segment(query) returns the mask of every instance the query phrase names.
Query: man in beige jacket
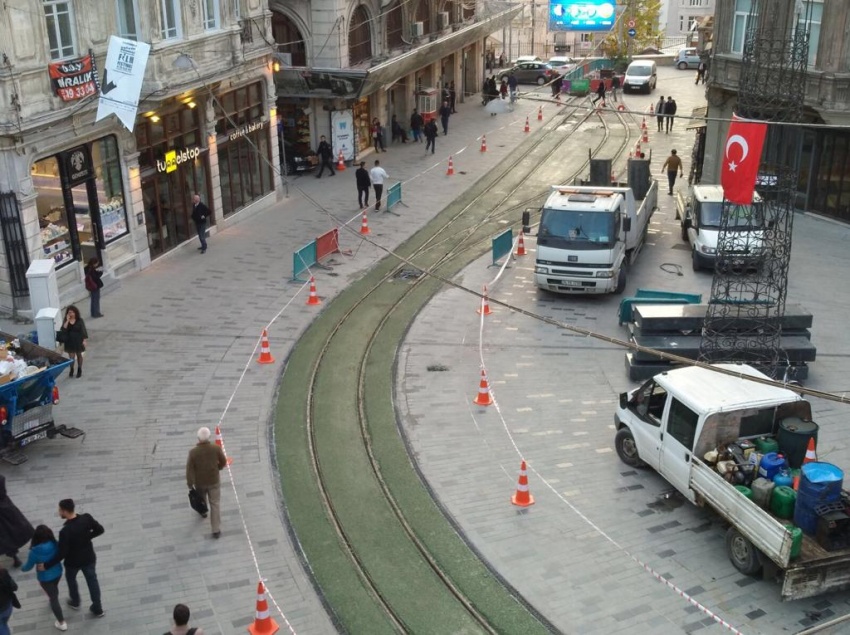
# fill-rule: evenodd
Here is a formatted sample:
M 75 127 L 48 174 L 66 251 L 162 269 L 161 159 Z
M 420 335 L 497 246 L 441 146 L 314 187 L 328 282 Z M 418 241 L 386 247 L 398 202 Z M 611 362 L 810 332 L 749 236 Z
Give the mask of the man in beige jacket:
M 197 431 L 198 444 L 189 451 L 186 467 L 186 478 L 189 489 L 196 489 L 207 503 L 209 508 L 213 538 L 218 539 L 220 535 L 220 472 L 226 465 L 226 458 L 221 447 L 210 442 L 211 433 L 209 428 L 202 427 Z

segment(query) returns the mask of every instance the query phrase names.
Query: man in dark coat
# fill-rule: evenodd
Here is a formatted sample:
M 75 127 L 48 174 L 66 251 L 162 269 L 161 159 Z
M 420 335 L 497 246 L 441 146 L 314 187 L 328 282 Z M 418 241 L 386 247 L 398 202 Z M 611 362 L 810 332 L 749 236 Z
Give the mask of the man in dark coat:
M 438 131 L 436 123 L 433 118 L 426 123 L 424 130 L 424 134 L 427 140 L 426 147 L 426 154 L 429 148 L 431 149 L 431 153 L 434 154 L 435 150 L 436 139 L 438 135 Z
M 657 132 L 663 132 L 665 103 L 664 96 L 662 95 L 659 100 L 655 107 L 655 112 L 657 120 Z
M 605 84 L 604 79 L 600 78 L 597 86 L 595 98 L 591 98 L 592 104 L 596 104 L 597 102 L 601 100 L 603 106 L 605 106 Z
M 675 101 L 670 95 L 665 103 L 664 113 L 666 118 L 666 129 L 665 134 L 669 134 L 670 131 L 673 127 L 674 119 L 677 109 L 677 105 Z
M 413 136 L 413 140 L 417 142 L 422 142 L 422 129 L 424 122 L 422 115 L 418 113 L 418 111 L 415 107 L 410 119 L 410 124 Z
M 371 183 L 369 172 L 365 167 L 365 162 L 361 161 L 358 168 L 355 173 L 358 196 L 358 204 L 360 209 L 363 209 L 369 206 L 369 194 Z
M 195 224 L 200 243 L 199 251 L 203 254 L 207 249 L 206 234 L 207 220 L 211 215 L 209 208 L 202 202 L 198 192 L 193 195 L 193 208 L 191 216 Z
M 457 95 L 454 81 L 451 81 L 449 87 L 449 102 L 452 114 L 456 114 L 456 99 Z
M 0 553 L 12 559 L 15 567 L 20 567 L 22 563 L 17 556 L 18 550 L 26 544 L 32 537 L 34 530 L 32 525 L 10 499 L 7 494 L 5 476 L 0 475 Z
M 325 136 L 323 134 L 320 138 L 320 142 L 317 150 L 317 154 L 321 162 L 320 170 L 316 177 L 320 179 L 326 166 L 329 170 L 332 177 L 335 173 L 332 163 L 333 153 L 332 149 Z
M 439 112 L 444 135 L 447 135 L 448 129 L 449 118 L 451 114 L 451 109 L 447 100 L 445 100 Z

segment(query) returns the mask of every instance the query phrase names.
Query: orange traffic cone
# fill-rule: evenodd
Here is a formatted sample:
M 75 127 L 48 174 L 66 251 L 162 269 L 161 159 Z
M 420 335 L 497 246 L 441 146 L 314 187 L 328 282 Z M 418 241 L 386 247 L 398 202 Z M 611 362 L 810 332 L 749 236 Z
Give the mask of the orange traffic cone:
M 479 308 L 476 312 L 485 316 L 490 315 L 492 312 L 489 305 L 488 298 L 487 286 L 485 284 L 483 290 L 483 295 L 482 302 L 483 308 Z
M 818 461 L 815 448 L 815 443 L 814 438 L 810 438 L 808 444 L 804 459 L 803 460 L 803 465 L 809 463 Z
M 488 406 L 493 403 L 487 378 L 486 372 L 482 367 L 481 373 L 481 377 L 478 394 L 474 400 L 473 403 L 480 406 Z
M 486 135 L 482 135 L 481 145 L 480 148 L 480 152 L 485 152 L 487 151 L 486 140 Z
M 524 244 L 524 236 L 521 231 L 519 235 L 518 245 L 516 253 L 517 256 L 525 256 L 527 252 L 526 252 Z
M 271 618 L 265 594 L 265 590 L 262 580 L 258 583 L 256 607 L 256 614 L 254 622 L 247 629 L 251 635 L 272 635 L 278 631 L 279 627 L 275 621 Z
M 527 115 L 524 128 L 524 132 L 527 133 L 531 132 L 530 131 L 530 128 L 529 119 Z
M 639 139 L 635 146 L 635 155 L 639 157 L 641 152 L 641 143 Z
M 224 450 L 223 441 L 222 435 L 220 430 L 220 426 L 216 425 L 215 430 L 215 444 L 220 447 Z M 227 455 L 226 459 L 227 465 L 231 465 L 233 462 L 233 458 Z
M 368 220 L 366 211 L 364 210 L 362 213 L 362 219 L 360 231 L 361 235 L 367 235 L 371 233 L 368 224 Z
M 640 125 L 641 130 L 646 130 L 647 128 L 645 117 L 642 118 L 641 127 Z
M 338 159 L 337 170 L 340 171 L 345 171 L 345 168 L 346 169 L 342 150 L 340 150 L 338 155 Z
M 642 139 L 640 140 L 644 143 L 648 143 L 649 142 L 648 131 L 647 129 L 644 129 L 642 135 Z
M 526 466 L 526 462 L 522 459 L 517 488 L 515 494 L 511 497 L 511 501 L 514 505 L 522 507 L 527 507 L 534 504 L 534 500 L 529 491 Z
M 651 116 L 655 114 L 654 108 L 654 104 L 650 104 L 650 109 L 649 113 Z
M 452 156 L 450 156 L 448 160 L 448 166 L 446 174 L 448 176 L 454 175 L 454 169 Z
M 270 352 L 269 342 L 268 339 L 267 332 L 264 328 L 262 332 L 261 343 L 261 350 L 257 362 L 261 364 L 271 364 L 275 361 Z M 217 429 L 215 434 L 219 434 Z
M 630 150 L 628 156 L 629 160 L 630 159 L 634 157 L 634 155 L 631 149 Z
M 538 121 L 542 121 L 543 119 L 542 110 L 542 106 L 539 106 L 538 110 L 537 119 Z
M 321 301 L 317 295 L 316 290 L 316 286 L 315 281 L 313 276 L 311 276 L 310 281 L 310 288 L 308 300 L 306 304 L 309 305 L 320 305 Z

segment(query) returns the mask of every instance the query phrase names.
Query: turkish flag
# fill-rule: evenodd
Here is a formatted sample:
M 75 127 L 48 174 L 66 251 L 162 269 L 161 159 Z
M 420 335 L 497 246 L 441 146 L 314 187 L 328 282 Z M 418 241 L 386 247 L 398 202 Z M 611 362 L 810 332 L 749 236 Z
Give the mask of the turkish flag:
M 733 203 L 744 205 L 751 205 L 761 158 L 762 150 L 767 130 L 767 123 L 741 119 L 735 114 L 730 125 L 725 146 L 721 175 L 721 185 L 723 186 L 725 199 Z

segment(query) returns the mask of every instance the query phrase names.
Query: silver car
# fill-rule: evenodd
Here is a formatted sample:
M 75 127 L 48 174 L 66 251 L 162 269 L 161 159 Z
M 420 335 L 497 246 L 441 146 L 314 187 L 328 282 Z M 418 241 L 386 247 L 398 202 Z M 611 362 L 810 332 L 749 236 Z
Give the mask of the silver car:
M 513 73 L 519 83 L 535 83 L 539 85 L 543 85 L 555 78 L 556 73 L 550 64 L 541 62 L 523 62 L 499 74 L 499 81 L 507 78 Z

